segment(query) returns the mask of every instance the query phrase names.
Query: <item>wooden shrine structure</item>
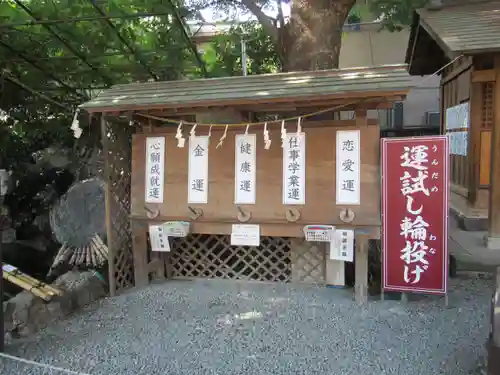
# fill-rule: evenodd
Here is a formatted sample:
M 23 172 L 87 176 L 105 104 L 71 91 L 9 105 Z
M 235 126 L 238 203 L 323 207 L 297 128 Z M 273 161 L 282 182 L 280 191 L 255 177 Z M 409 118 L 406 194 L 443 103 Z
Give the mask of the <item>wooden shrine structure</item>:
M 411 76 L 432 74 L 447 65 L 441 73 L 441 132 L 450 136 L 451 212 L 458 217 L 460 226 L 467 230 L 489 230 L 485 245 L 500 249 L 500 38 L 500 1 L 468 0 L 444 0 L 439 2 L 431 2 L 433 7 L 419 10 L 415 13 L 406 58 Z
M 367 299 L 368 240 L 380 238 L 381 215 L 380 172 L 380 132 L 377 119 L 368 117 L 369 111 L 392 108 L 392 102 L 404 100 L 411 84 L 406 65 L 364 68 L 164 82 L 137 83 L 112 87 L 81 107 L 101 120 L 108 182 L 107 199 L 119 203 L 119 209 L 107 213 L 112 291 L 134 284 L 140 286 L 148 284 L 151 277 L 184 278 L 215 277 L 231 279 L 332 284 L 343 283 L 344 262 L 330 260 L 324 243 L 304 241 L 303 227 L 309 224 L 326 224 L 355 230 L 356 296 L 361 303 Z M 304 178 L 305 195 L 302 204 L 285 204 L 283 194 L 284 153 L 281 142 L 282 120 L 292 118 L 283 124 L 288 136 L 300 132 L 305 134 Z M 352 131 L 359 136 L 359 196 L 357 201 L 338 203 L 337 156 L 336 148 L 338 131 Z M 235 179 L 239 169 L 235 167 L 235 138 L 246 134 L 255 134 L 256 159 L 255 198 L 253 203 L 235 204 Z M 189 203 L 189 147 L 191 130 L 197 136 L 208 136 L 207 201 L 202 203 Z M 147 140 L 159 137 L 164 141 L 163 193 L 158 203 L 146 203 Z M 167 221 L 185 221 L 191 223 L 188 237 L 171 239 L 171 252 L 152 252 L 148 237 L 148 225 Z M 231 246 L 229 239 L 233 224 L 258 224 L 260 228 L 260 246 Z M 340 111 L 352 111 L 351 120 L 340 120 Z M 269 131 L 271 146 L 265 149 L 264 129 Z M 179 147 L 180 138 L 185 138 L 185 147 Z

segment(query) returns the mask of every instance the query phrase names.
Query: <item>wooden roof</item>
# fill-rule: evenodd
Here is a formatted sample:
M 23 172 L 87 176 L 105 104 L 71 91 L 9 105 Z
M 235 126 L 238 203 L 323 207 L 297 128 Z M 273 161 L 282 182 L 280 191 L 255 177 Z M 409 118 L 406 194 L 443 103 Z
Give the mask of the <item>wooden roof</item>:
M 431 74 L 451 59 L 462 54 L 469 55 L 491 52 L 500 52 L 500 1 L 468 0 L 443 0 L 444 6 L 437 9 L 419 9 L 415 13 L 406 56 L 406 62 L 409 66 L 409 74 Z
M 219 78 L 162 82 L 136 83 L 115 86 L 103 92 L 95 98 L 81 105 L 82 108 L 90 112 L 110 112 L 160 108 L 195 108 L 227 106 L 246 104 L 262 104 L 297 101 L 312 103 L 316 100 L 324 100 L 343 98 L 376 98 L 384 96 L 406 95 L 411 85 L 411 79 L 405 65 L 388 65 L 377 67 L 342 69 L 307 72 L 299 72 Z

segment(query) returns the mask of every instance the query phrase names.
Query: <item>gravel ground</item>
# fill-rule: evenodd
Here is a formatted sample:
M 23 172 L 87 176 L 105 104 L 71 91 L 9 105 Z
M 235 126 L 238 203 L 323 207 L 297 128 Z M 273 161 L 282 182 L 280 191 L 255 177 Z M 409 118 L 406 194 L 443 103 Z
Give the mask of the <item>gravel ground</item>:
M 378 375 L 383 374 L 456 375 L 475 374 L 484 352 L 484 345 L 488 332 L 489 302 L 493 288 L 492 279 L 462 276 L 451 281 L 448 308 L 441 297 L 423 297 L 404 306 L 400 301 L 371 301 L 366 308 L 357 307 L 352 300 L 351 291 L 305 286 L 234 283 L 223 281 L 187 281 L 171 282 L 100 301 L 81 313 L 50 327 L 27 341 L 11 344 L 7 353 L 93 375 L 127 375 L 270 374 Z M 0 358 L 0 374 L 47 375 L 63 374 L 50 370 L 43 370 Z

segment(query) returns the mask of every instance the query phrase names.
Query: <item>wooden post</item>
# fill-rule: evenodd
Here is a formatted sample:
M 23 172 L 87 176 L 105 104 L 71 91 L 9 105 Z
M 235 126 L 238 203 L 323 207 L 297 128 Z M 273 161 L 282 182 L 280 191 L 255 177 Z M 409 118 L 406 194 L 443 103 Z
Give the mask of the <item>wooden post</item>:
M 369 248 L 368 238 L 364 235 L 357 235 L 355 239 L 356 243 L 355 264 L 355 298 L 357 303 L 361 305 L 367 303 L 368 297 L 368 246 Z
M 101 113 L 101 139 L 104 158 L 105 192 L 105 207 L 106 209 L 105 216 L 107 235 L 108 259 L 108 276 L 109 280 L 110 296 L 114 296 L 116 293 L 116 266 L 115 262 L 116 258 L 113 243 L 112 229 L 113 225 L 111 217 L 111 177 L 109 147 L 109 140 L 107 134 L 105 114 Z
M 471 83 L 470 91 L 469 114 L 468 143 L 468 166 L 469 170 L 468 187 L 468 199 L 471 205 L 475 205 L 478 198 L 480 182 L 480 148 L 482 105 L 483 98 L 482 91 L 482 83 L 478 82 L 474 83 Z
M 165 257 L 166 253 L 160 252 L 151 252 L 151 261 L 155 261 L 157 265 L 154 270 L 153 273 L 154 275 L 154 279 L 158 280 L 162 280 L 165 279 Z
M 149 284 L 148 264 L 147 253 L 147 231 L 143 226 L 136 223 L 132 223 L 132 247 L 134 267 L 134 279 L 136 287 L 143 287 Z
M 491 144 L 491 164 L 490 183 L 489 206 L 489 219 L 488 236 L 486 240 L 486 246 L 491 249 L 500 249 L 500 55 L 495 58 L 495 78 L 494 101 L 494 120 L 492 129 Z

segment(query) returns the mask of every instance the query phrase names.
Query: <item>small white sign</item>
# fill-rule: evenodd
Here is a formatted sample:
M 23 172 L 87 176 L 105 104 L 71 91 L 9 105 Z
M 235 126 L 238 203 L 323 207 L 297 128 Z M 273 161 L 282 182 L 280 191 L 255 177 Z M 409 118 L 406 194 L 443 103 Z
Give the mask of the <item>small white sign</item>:
M 170 237 L 185 237 L 189 234 L 190 224 L 189 222 L 181 221 L 172 221 L 170 222 L 166 222 L 162 224 L 162 226 L 164 234 Z
M 287 133 L 283 146 L 283 205 L 305 205 L 305 186 L 306 180 L 305 176 L 306 156 L 306 138 L 305 133 L 300 133 L 298 136 L 297 133 Z
M 256 204 L 256 134 L 245 134 L 243 135 L 236 135 L 235 140 L 235 196 L 235 204 Z
M 188 203 L 201 204 L 206 204 L 208 201 L 208 160 L 209 136 L 191 136 L 189 140 L 188 189 Z
M 335 227 L 330 225 L 306 225 L 303 229 L 305 236 L 306 241 L 311 242 L 331 242 L 334 237 L 335 231 Z
M 450 147 L 450 154 L 454 155 L 467 156 L 468 152 L 468 131 L 455 131 L 453 132 L 448 132 L 449 141 Z
M 350 230 L 340 229 L 341 230 L 336 230 L 334 238 L 330 243 L 330 259 L 335 260 L 353 262 L 354 258 L 354 231 Z
M 152 251 L 170 252 L 170 246 L 168 236 L 164 232 L 162 225 L 149 225 L 150 242 Z
M 259 225 L 243 224 L 232 224 L 231 241 L 231 245 L 248 246 L 254 246 L 256 247 L 260 245 L 260 229 Z
M 145 198 L 145 203 L 163 203 L 164 190 L 165 164 L 165 137 L 146 137 L 146 149 Z
M 336 138 L 336 205 L 360 205 L 360 170 L 361 164 L 360 155 L 360 130 L 355 130 L 351 131 L 337 131 Z
M 446 109 L 445 116 L 445 130 L 465 129 L 469 129 L 469 104 L 470 103 L 466 102 Z

